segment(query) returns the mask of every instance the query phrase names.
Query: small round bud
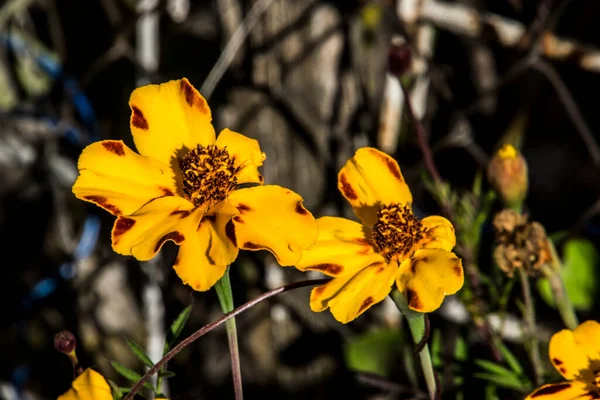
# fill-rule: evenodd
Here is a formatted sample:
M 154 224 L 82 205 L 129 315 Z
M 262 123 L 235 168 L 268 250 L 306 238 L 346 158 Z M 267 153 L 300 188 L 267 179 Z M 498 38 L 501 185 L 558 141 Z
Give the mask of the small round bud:
M 520 210 L 523 201 L 527 195 L 528 187 L 528 168 L 525 160 L 521 153 L 510 144 L 504 144 L 492 158 L 487 167 L 487 173 L 488 179 L 491 185 L 501 197 L 506 207 L 512 208 Z
M 397 76 L 401 76 L 410 70 L 412 61 L 412 55 L 409 46 L 406 44 L 398 45 L 400 44 L 392 44 L 389 50 L 388 55 L 388 59 L 389 71 L 393 74 Z
M 74 353 L 76 348 L 76 340 L 73 334 L 69 331 L 62 331 L 55 335 L 54 340 L 54 347 L 60 352 L 67 355 L 70 355 Z

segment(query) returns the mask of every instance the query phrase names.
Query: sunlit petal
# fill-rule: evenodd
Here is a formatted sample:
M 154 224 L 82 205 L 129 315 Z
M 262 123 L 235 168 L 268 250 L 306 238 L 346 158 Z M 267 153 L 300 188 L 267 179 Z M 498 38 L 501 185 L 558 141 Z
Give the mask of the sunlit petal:
M 455 230 L 451 222 L 445 218 L 440 216 L 431 216 L 424 218 L 421 222 L 424 229 L 424 238 L 419 242 L 420 248 L 435 249 L 441 249 L 451 251 L 456 244 Z
M 412 195 L 405 182 L 397 162 L 388 155 L 374 148 L 360 148 L 355 154 L 344 166 L 338 174 L 338 188 L 353 207 L 354 211 L 363 224 L 369 227 L 373 226 L 377 219 L 377 211 L 382 204 L 386 205 L 394 203 L 403 204 L 412 203 Z
M 597 371 L 600 371 L 600 323 L 591 320 L 585 322 L 580 325 L 573 331 L 566 329 L 554 334 L 550 341 L 549 350 L 550 359 L 558 371 L 567 379 L 577 379 L 588 382 L 593 382 Z
M 238 171 L 236 174 L 238 184 L 247 183 L 257 183 L 262 184 L 265 180 L 258 171 L 258 167 L 262 166 L 265 156 L 261 151 L 257 140 L 252 139 L 228 129 L 224 129 L 219 135 L 215 143 L 215 145 L 221 148 L 225 148 L 234 161 L 234 165 Z
M 528 400 L 589 400 L 598 398 L 592 393 L 590 393 L 590 387 L 583 382 L 573 381 L 568 382 L 554 383 L 545 385 L 537 389 L 525 398 Z
M 88 368 L 75 379 L 72 384 L 72 388 L 62 395 L 58 397 L 58 400 L 112 400 L 113 398 L 110 388 L 105 378 L 97 372 L 89 368 Z
M 84 149 L 78 161 L 78 168 L 80 173 L 72 189 L 74 194 L 80 199 L 94 203 L 115 215 L 129 215 L 151 200 L 163 196 L 172 196 L 177 194 L 174 175 L 169 167 L 149 158 L 141 156 L 131 150 L 121 141 L 108 140 L 91 144 Z

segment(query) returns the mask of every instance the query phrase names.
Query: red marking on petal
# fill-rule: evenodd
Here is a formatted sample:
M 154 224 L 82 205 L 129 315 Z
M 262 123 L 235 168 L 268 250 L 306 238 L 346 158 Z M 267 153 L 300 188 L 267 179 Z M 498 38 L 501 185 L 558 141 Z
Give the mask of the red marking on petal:
M 423 304 L 421 302 L 419 297 L 415 291 L 407 288 L 406 292 L 406 296 L 407 302 L 410 308 L 418 311 L 422 309 L 423 308 Z
M 360 313 L 373 304 L 374 300 L 373 298 L 369 296 L 369 297 L 366 298 L 360 307 L 358 311 L 358 313 Z
M 308 267 L 307 269 L 315 270 L 320 271 L 334 275 L 336 275 L 340 274 L 343 270 L 343 266 L 336 264 L 327 263 L 323 264 L 320 264 Z
M 195 107 L 199 109 L 201 113 L 206 114 L 210 112 L 209 108 L 205 100 L 196 89 L 192 86 L 188 80 L 184 78 L 180 82 L 180 89 L 184 96 L 187 104 L 191 107 Z
M 117 208 L 117 207 L 109 203 L 108 202 L 107 197 L 90 195 L 91 196 L 85 196 L 83 197 L 84 199 L 94 203 L 112 213 L 112 214 L 117 216 L 122 214 L 121 210 Z
M 177 244 L 179 244 L 183 242 L 185 238 L 180 232 L 174 231 L 163 236 L 157 243 L 154 249 L 155 252 L 158 252 L 162 246 L 166 241 L 171 240 L 175 242 Z
M 184 218 L 188 216 L 192 212 L 188 210 L 174 210 L 176 211 L 172 211 L 169 215 L 179 215 L 180 218 Z
M 302 204 L 302 201 L 300 201 L 296 204 L 295 211 L 296 213 L 302 215 L 309 215 L 309 214 L 308 210 L 305 209 Z
M 563 364 L 563 360 L 562 362 L 561 360 L 557 358 L 553 358 L 552 361 L 556 366 L 562 365 Z
M 554 394 L 570 388 L 572 384 L 568 383 L 559 383 L 561 384 L 557 384 L 550 386 L 541 388 L 532 393 L 530 397 L 533 398 L 545 395 Z
M 343 195 L 347 198 L 351 200 L 355 200 L 358 199 L 357 193 L 355 191 L 349 183 L 345 174 L 339 174 L 340 189 Z
M 160 186 L 159 189 L 163 192 L 163 196 L 173 196 L 175 195 L 172 190 L 166 187 L 164 187 Z
M 110 141 L 104 141 L 102 142 L 102 146 L 108 151 L 113 153 L 119 156 L 124 156 L 125 154 L 124 147 L 122 143 L 118 141 L 112 141 L 108 140 Z
M 112 238 L 114 243 L 118 243 L 120 237 L 131 229 L 135 225 L 136 221 L 133 219 L 125 217 L 119 217 L 116 221 L 113 230 L 112 234 Z
M 262 249 L 263 247 L 259 245 L 255 244 L 251 242 L 245 242 L 242 247 L 245 249 L 253 250 Z
M 234 246 L 237 246 L 237 242 L 234 223 L 230 220 L 231 221 L 228 221 L 225 227 L 225 231 L 227 238 L 231 241 Z
M 131 105 L 132 114 L 131 117 L 131 124 L 135 127 L 142 130 L 148 130 L 149 126 L 147 121 L 144 116 L 144 115 L 140 109 L 134 105 Z
M 249 206 L 245 204 L 241 203 L 236 206 L 236 207 L 240 213 L 242 213 L 247 212 L 252 210 L 250 206 Z
M 242 224 L 244 223 L 243 219 L 239 216 L 235 216 L 234 218 L 233 216 L 233 220 L 238 223 Z

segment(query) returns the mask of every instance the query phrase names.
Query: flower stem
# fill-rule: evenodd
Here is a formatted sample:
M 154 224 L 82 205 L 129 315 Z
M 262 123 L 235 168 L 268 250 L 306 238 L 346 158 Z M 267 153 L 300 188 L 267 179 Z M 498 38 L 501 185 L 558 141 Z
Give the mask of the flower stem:
M 239 351 L 235 318 L 231 318 L 225 322 L 230 353 L 235 396 L 235 400 L 243 400 L 243 393 L 241 372 Z M 234 304 L 229 274 L 229 266 L 222 278 L 214 285 L 222 310 L 224 314 L 230 313 L 234 308 Z
M 418 354 L 428 390 L 429 395 L 431 400 L 437 399 L 437 388 L 435 375 L 429 350 L 427 341 L 426 333 L 425 314 L 414 311 L 409 308 L 405 298 L 400 292 L 394 291 L 392 296 L 395 303 L 399 310 L 406 318 L 415 346 L 422 347 Z
M 248 302 L 201 328 L 183 340 L 171 349 L 168 353 L 143 375 L 141 379 L 135 384 L 130 392 L 125 396 L 124 400 L 133 400 L 134 397 L 148 380 L 152 376 L 158 372 L 162 367 L 188 346 L 204 335 L 231 319 L 261 302 L 282 293 L 299 288 L 327 283 L 331 279 L 317 279 L 315 280 L 309 280 L 292 283 L 272 290 L 261 295 L 255 299 Z
M 539 350 L 539 344 L 535 329 L 535 312 L 531 294 L 530 283 L 526 271 L 522 268 L 518 268 L 522 289 L 524 303 L 523 316 L 525 324 L 525 330 L 529 340 L 529 352 L 534 371 L 534 378 L 536 385 L 540 385 L 543 374 L 543 366 Z
M 547 239 L 552 259 L 552 268 L 545 268 L 544 273 L 548 279 L 552 289 L 552 292 L 556 306 L 565 325 L 568 329 L 573 330 L 578 326 L 578 319 L 565 287 L 561 274 L 562 264 L 555 247 L 551 240 Z

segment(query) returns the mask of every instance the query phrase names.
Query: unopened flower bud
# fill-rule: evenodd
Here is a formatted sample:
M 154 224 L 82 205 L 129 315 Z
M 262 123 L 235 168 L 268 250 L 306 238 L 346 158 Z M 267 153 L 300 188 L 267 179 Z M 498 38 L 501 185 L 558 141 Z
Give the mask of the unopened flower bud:
M 55 335 L 54 340 L 54 347 L 60 352 L 67 355 L 70 355 L 75 352 L 76 346 L 76 340 L 73 334 L 69 331 L 62 331 Z
M 510 144 L 504 144 L 492 158 L 488 165 L 487 174 L 489 182 L 501 197 L 506 207 L 520 209 L 521 205 L 527 194 L 528 188 L 528 168 L 525 160 L 521 153 Z
M 407 44 L 392 44 L 389 50 L 388 55 L 388 59 L 389 71 L 393 74 L 397 76 L 401 76 L 410 70 L 411 66 L 412 58 L 410 49 Z

